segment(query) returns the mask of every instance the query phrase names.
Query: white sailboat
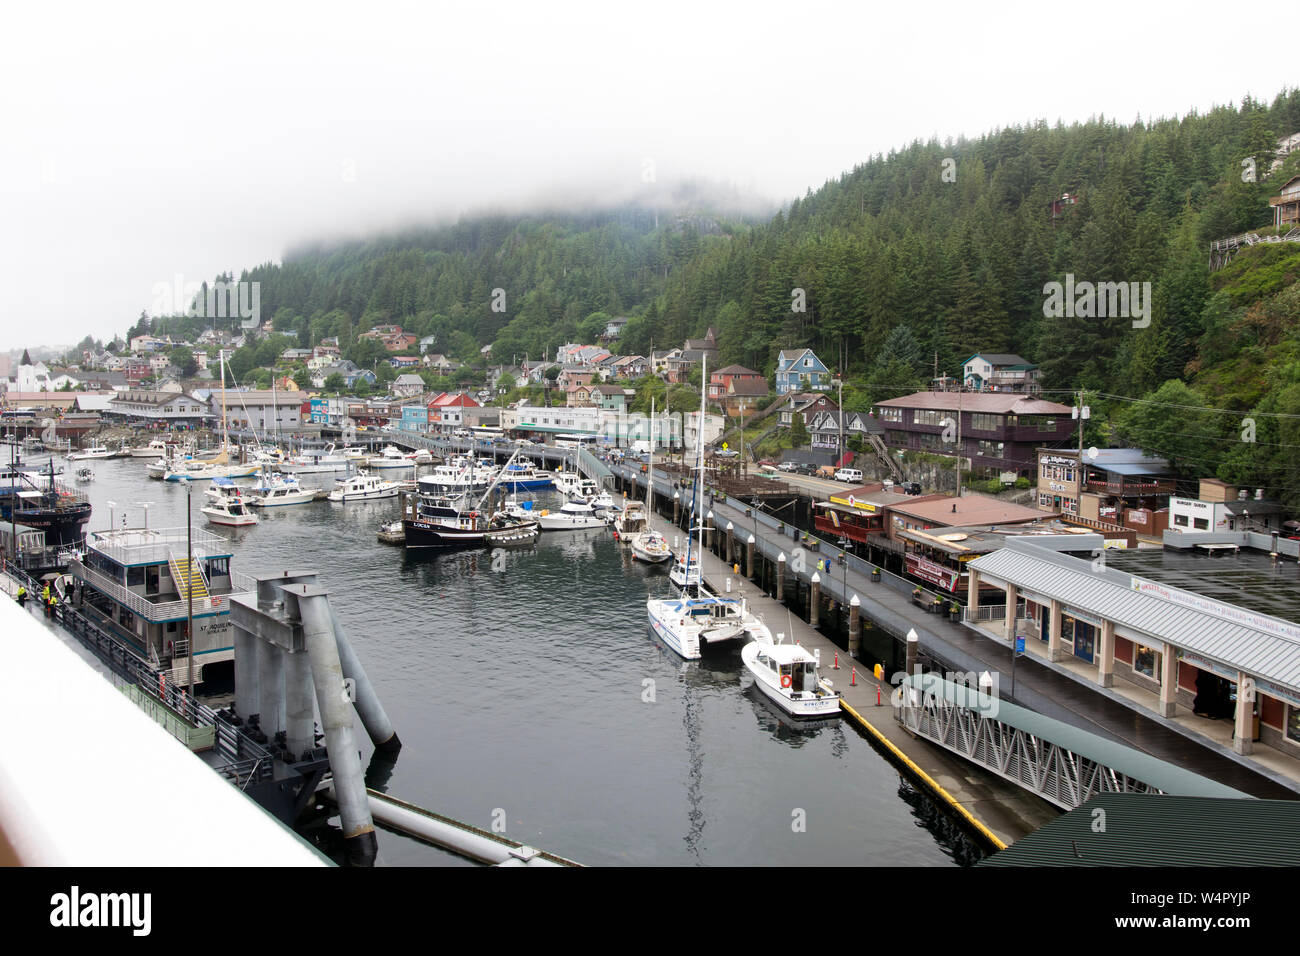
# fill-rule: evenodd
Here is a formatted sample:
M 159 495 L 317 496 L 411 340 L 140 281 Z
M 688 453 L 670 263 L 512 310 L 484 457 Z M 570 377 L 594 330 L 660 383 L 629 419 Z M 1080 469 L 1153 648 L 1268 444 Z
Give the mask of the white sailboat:
M 647 563 L 658 564 L 671 560 L 673 555 L 666 538 L 662 534 L 651 529 L 648 520 L 653 484 L 653 453 L 656 439 L 654 398 L 651 402 L 651 432 L 648 462 L 646 499 L 645 511 L 642 515 L 641 528 L 637 531 L 632 533 L 630 542 L 634 558 Z
M 699 555 L 703 553 L 703 516 L 696 525 L 696 515 L 703 502 L 703 477 L 704 471 L 703 428 L 699 428 L 697 454 L 697 479 L 692 498 L 690 531 L 685 554 L 674 565 L 673 571 L 683 568 L 685 584 L 676 599 L 649 599 L 646 604 L 649 622 L 656 635 L 675 652 L 687 659 L 698 659 L 706 647 L 753 639 L 771 641 L 771 632 L 759 617 L 750 612 L 745 599 L 717 596 L 709 593 L 702 580 L 699 557 L 691 555 L 697 546 Z M 706 393 L 703 385 L 701 391 L 701 422 L 706 411 Z M 703 383 L 708 381 L 707 370 L 703 369 Z M 692 538 L 698 531 L 698 543 Z M 670 574 L 675 584 L 679 580 Z M 690 579 L 694 570 L 694 584 Z
M 220 350 L 219 357 L 221 372 L 222 409 L 221 415 L 222 435 L 222 448 L 215 457 L 207 461 L 197 461 L 193 460 L 178 462 L 166 468 L 163 475 L 164 480 L 171 482 L 190 480 L 209 480 L 217 478 L 230 478 L 251 477 L 257 474 L 259 467 L 257 463 L 240 464 L 231 462 L 225 400 L 226 396 L 224 366 L 224 350 Z

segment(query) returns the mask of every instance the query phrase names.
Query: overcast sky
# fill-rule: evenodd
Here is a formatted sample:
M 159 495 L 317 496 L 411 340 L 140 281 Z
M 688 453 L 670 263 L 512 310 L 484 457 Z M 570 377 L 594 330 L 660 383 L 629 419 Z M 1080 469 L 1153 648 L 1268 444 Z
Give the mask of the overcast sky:
M 1251 94 L 1268 100 L 1299 80 L 1266 23 L 1231 4 L 1076 4 L 812 3 L 543 3 L 413 3 L 27 4 L 7 6 L 0 49 L 0 348 L 73 343 L 88 333 L 106 339 L 153 304 L 155 284 L 200 280 L 273 259 L 301 240 L 366 232 L 504 203 L 599 201 L 637 191 L 649 165 L 660 185 L 685 177 L 718 181 L 757 198 L 785 202 L 871 156 L 919 139 L 967 136 L 1034 119 L 1073 121 L 1100 114 L 1127 121 L 1201 110 Z

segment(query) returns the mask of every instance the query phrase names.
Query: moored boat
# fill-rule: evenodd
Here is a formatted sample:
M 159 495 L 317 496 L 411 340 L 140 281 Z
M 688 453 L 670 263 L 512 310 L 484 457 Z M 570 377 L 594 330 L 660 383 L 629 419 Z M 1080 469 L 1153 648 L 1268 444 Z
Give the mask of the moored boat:
M 798 718 L 826 718 L 840 714 L 840 693 L 833 689 L 831 682 L 819 676 L 820 656 L 799 645 L 782 643 L 779 635 L 777 643 L 757 639 L 742 648 L 742 660 L 759 690 L 786 713 Z
M 365 472 L 361 472 L 336 485 L 334 489 L 329 492 L 328 499 L 333 502 L 350 502 L 391 498 L 395 497 L 399 494 L 400 486 L 399 482 L 385 480 Z
M 647 563 L 658 564 L 671 560 L 673 554 L 664 535 L 654 530 L 648 530 L 637 534 L 632 537 L 631 545 L 633 556 L 637 559 Z

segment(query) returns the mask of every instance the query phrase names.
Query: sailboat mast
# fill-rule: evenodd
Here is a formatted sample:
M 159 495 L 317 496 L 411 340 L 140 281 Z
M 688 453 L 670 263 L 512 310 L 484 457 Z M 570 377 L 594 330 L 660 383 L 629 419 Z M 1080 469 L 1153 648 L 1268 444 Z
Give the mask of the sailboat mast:
M 221 404 L 222 434 L 223 440 L 222 453 L 228 456 L 228 436 L 226 406 L 226 390 L 224 374 L 224 349 L 219 349 L 219 361 L 221 377 L 221 382 L 222 400 Z
M 704 488 L 704 444 L 703 437 L 706 408 L 707 370 L 707 356 L 702 354 L 701 359 L 702 376 L 700 416 L 697 426 L 697 458 L 698 466 L 697 489 L 697 498 L 701 511 L 704 506 L 703 492 Z M 704 517 L 702 513 L 700 520 L 699 533 L 699 552 L 701 556 L 700 575 L 699 585 L 703 585 L 702 568 L 703 564 L 702 559 L 704 547 Z
M 656 432 L 655 425 L 655 401 L 652 395 L 651 404 L 651 409 L 650 424 L 651 428 L 649 454 L 648 461 L 648 469 L 646 503 L 647 512 L 652 510 L 651 500 L 652 496 L 653 472 L 653 453 L 655 445 Z

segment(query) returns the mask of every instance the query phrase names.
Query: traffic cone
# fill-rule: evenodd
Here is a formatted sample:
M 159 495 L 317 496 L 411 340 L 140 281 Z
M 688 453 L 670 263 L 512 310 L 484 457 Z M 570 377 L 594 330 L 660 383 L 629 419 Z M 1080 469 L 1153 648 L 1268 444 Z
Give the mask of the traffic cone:
M 881 690 L 879 683 L 877 686 L 877 702 L 876 706 L 878 707 L 882 705 Z
M 834 655 L 834 660 L 832 669 L 839 670 L 838 657 L 838 652 L 836 651 Z

